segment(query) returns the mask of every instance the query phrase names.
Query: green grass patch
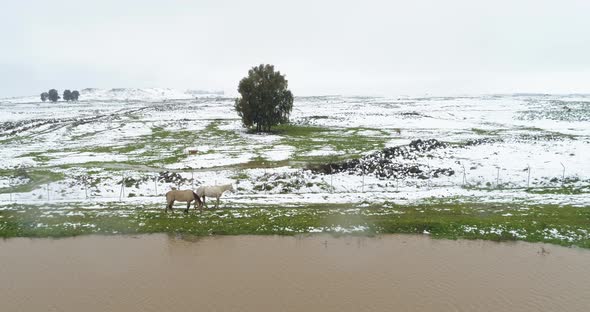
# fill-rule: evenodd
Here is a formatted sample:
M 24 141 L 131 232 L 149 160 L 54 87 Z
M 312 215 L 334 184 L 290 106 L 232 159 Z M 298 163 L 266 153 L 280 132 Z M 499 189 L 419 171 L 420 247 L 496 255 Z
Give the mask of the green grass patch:
M 295 137 L 313 137 L 317 135 L 322 132 L 327 132 L 331 131 L 327 128 L 325 128 L 314 126 L 301 125 L 291 124 L 282 124 L 276 126 L 272 129 L 272 133 L 286 136 Z
M 137 142 L 139 143 L 134 143 L 128 144 L 124 146 L 116 148 L 115 151 L 118 153 L 122 154 L 126 154 L 134 152 L 146 148 L 147 144 L 146 142 Z
M 229 130 L 220 129 L 219 127 L 224 121 L 220 119 L 216 119 L 209 123 L 206 127 L 201 133 L 206 138 L 212 138 L 221 139 L 225 141 L 236 140 L 240 140 L 242 139 L 239 134 L 233 131 Z
M 238 134 L 233 131 L 220 129 L 219 127 L 223 122 L 223 120 L 214 120 L 206 126 L 206 128 L 200 131 L 177 130 L 173 131 L 162 128 L 156 127 L 152 129 L 152 134 L 141 141 L 146 144 L 142 147 L 147 150 L 140 154 L 139 153 L 138 158 L 143 159 L 149 159 L 143 163 L 147 165 L 159 165 L 176 163 L 189 156 L 185 153 L 185 149 L 189 147 L 196 147 L 206 145 L 213 143 L 223 142 L 223 145 L 219 145 L 219 149 L 223 149 L 227 146 L 238 146 L 247 144 Z M 200 153 L 212 153 L 216 150 L 210 150 L 208 151 L 200 151 Z
M 51 158 L 47 156 L 47 152 L 32 152 L 18 156 L 21 157 L 29 157 L 33 158 L 34 161 L 39 162 L 46 162 L 50 160 Z
M 378 129 L 368 128 L 326 128 L 310 126 L 286 124 L 277 126 L 274 130 L 276 134 L 283 136 L 280 144 L 293 146 L 295 151 L 289 160 L 296 162 L 313 163 L 322 163 L 328 161 L 334 161 L 356 157 L 360 157 L 363 153 L 383 149 L 386 142 L 390 140 L 391 136 L 389 132 Z M 327 148 L 336 155 L 308 155 L 310 153 Z
M 105 203 L 99 208 L 48 206 L 43 209 L 33 206 L 12 204 L 0 211 L 0 237 L 58 237 L 88 234 L 121 234 L 166 233 L 202 235 L 239 235 L 243 234 L 288 235 L 317 232 L 343 234 L 371 235 L 383 233 L 429 234 L 434 238 L 465 239 L 482 239 L 498 241 L 515 240 L 552 243 L 567 246 L 577 246 L 590 248 L 590 209 L 583 207 L 552 205 L 532 205 L 461 203 L 432 203 L 404 206 L 386 202 L 381 204 L 301 204 L 291 207 L 281 207 L 274 205 L 243 205 L 239 208 L 197 211 L 191 209 L 188 215 L 182 212 L 183 205 L 177 205 L 174 213 L 164 213 L 163 205 L 142 205 L 134 206 L 116 203 Z
M 522 127 L 518 130 L 531 132 L 528 134 L 523 134 L 519 136 L 520 139 L 527 140 L 577 140 L 575 135 L 560 133 L 562 132 L 551 131 L 543 129 L 536 127 Z
M 566 195 L 570 195 L 585 194 L 590 193 L 590 186 L 564 186 L 562 187 L 556 187 L 534 188 L 529 188 L 525 190 L 527 193 L 534 194 L 549 194 Z
M 495 135 L 499 134 L 500 131 L 503 131 L 501 130 L 489 130 L 476 128 L 472 128 L 471 131 L 473 131 L 475 134 L 487 136 Z
M 230 178 L 236 180 L 245 180 L 249 178 L 249 176 L 246 172 L 242 171 L 241 171 L 233 174 Z
M 212 146 L 214 143 L 223 142 L 223 144 L 219 144 L 219 149 L 224 150 L 229 146 L 235 146 L 246 145 L 246 142 L 235 131 L 220 129 L 220 127 L 224 122 L 224 120 L 212 120 L 203 130 L 197 131 L 192 131 L 180 129 L 171 129 L 164 127 L 153 127 L 150 134 L 140 136 L 129 142 L 119 142 L 115 145 L 72 148 L 57 151 L 51 150 L 44 152 L 47 156 L 43 159 L 41 159 L 41 153 L 31 153 L 22 156 L 36 157 L 40 160 L 48 160 L 52 158 L 50 153 L 59 152 L 113 154 L 127 155 L 129 160 L 122 162 L 103 162 L 106 164 L 117 164 L 111 167 L 137 166 L 139 165 L 159 167 L 163 165 L 176 163 L 181 161 L 187 157 L 186 149 L 190 147 L 197 147 L 205 145 Z M 102 166 L 100 162 L 91 162 L 93 163 L 71 164 L 59 167 L 69 168 L 76 167 L 87 167 L 91 166 L 108 168 L 109 166 Z M 217 151 L 215 149 L 207 151 L 199 151 L 200 154 L 205 153 L 212 153 Z

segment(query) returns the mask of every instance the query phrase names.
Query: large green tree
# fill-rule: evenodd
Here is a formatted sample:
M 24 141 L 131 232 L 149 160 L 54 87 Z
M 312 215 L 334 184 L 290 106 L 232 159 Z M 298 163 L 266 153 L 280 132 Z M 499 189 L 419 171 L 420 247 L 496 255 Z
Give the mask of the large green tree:
M 288 122 L 290 113 L 293 106 L 293 95 L 288 89 L 288 82 L 279 71 L 275 71 L 273 65 L 266 64 L 262 64 L 249 70 L 248 75 L 241 80 L 238 87 L 238 91 L 241 96 L 235 100 L 235 108 L 242 120 L 244 126 L 255 128 L 255 132 L 266 132 L 270 131 L 272 126 Z

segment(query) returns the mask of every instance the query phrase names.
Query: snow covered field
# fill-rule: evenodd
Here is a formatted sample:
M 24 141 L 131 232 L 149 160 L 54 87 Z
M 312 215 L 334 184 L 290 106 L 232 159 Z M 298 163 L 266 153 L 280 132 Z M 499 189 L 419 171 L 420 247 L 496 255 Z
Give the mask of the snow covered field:
M 395 98 L 325 96 L 296 97 L 290 125 L 278 126 L 272 134 L 253 134 L 244 129 L 233 107 L 233 99 L 201 92 L 166 89 L 82 89 L 79 102 L 42 103 L 35 97 L 0 99 L 0 236 L 62 236 L 98 233 L 181 233 L 199 235 L 224 234 L 368 233 L 422 233 L 436 237 L 542 241 L 590 248 L 590 160 L 590 95 L 548 95 L 530 94 L 451 97 Z M 220 209 L 188 214 L 164 214 L 164 194 L 172 188 L 185 189 L 232 182 L 237 192 L 223 195 Z
M 437 200 L 469 202 L 505 202 L 590 206 L 590 95 L 495 95 L 458 97 L 388 98 L 325 96 L 296 98 L 291 118 L 293 125 L 273 134 L 252 134 L 243 129 L 233 107 L 233 99 L 214 94 L 198 94 L 167 89 L 122 89 L 104 90 L 82 90 L 79 103 L 41 102 L 35 97 L 0 99 L 0 210 L 16 202 L 42 206 L 48 203 L 87 204 L 123 201 L 132 204 L 163 204 L 163 194 L 172 187 L 192 188 L 202 184 L 235 183 L 238 192 L 224 196 L 223 206 L 236 208 L 245 205 L 281 205 L 288 207 L 304 203 L 389 203 L 403 204 Z M 374 153 L 395 147 L 405 148 L 413 141 L 430 139 L 443 142 L 445 146 L 386 157 L 389 163 L 398 167 L 413 168 L 411 174 L 395 172 L 383 173 L 378 163 L 385 158 Z M 313 170 L 313 165 L 337 164 L 360 157 L 373 162 L 373 170 L 361 171 L 352 169 L 332 172 Z

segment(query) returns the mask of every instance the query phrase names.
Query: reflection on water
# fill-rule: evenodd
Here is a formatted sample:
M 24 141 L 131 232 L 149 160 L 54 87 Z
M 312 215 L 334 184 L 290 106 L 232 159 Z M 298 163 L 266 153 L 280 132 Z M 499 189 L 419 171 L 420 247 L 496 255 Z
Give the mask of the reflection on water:
M 590 251 L 541 244 L 435 240 L 422 236 L 390 235 L 370 238 L 347 236 L 337 238 L 325 235 L 288 237 L 270 236 L 201 237 L 168 235 L 149 235 L 145 236 L 90 236 L 62 239 L 12 239 L 0 241 L 0 299 L 3 311 L 106 311 L 127 311 L 132 310 L 155 311 L 219 310 L 226 311 L 361 311 L 499 311 L 537 311 L 541 310 L 586 311 L 590 305 Z

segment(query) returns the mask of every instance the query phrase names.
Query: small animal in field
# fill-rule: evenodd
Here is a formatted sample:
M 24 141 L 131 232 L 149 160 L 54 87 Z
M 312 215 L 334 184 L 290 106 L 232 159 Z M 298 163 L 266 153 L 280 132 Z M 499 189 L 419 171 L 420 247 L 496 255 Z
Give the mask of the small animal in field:
M 201 186 L 197 188 L 196 192 L 197 196 L 202 197 L 201 206 L 205 205 L 206 197 L 212 197 L 216 198 L 216 203 L 215 208 L 218 208 L 221 195 L 226 191 L 234 192 L 233 184 L 225 184 L 223 185 L 205 186 Z
M 194 207 L 197 208 L 197 205 L 202 208 L 202 203 L 199 197 L 196 193 L 191 190 L 172 190 L 166 193 L 166 197 L 167 203 L 165 213 L 169 208 L 173 213 L 173 205 L 175 201 L 187 202 L 187 207 L 185 212 L 188 212 L 191 202 L 195 201 Z

